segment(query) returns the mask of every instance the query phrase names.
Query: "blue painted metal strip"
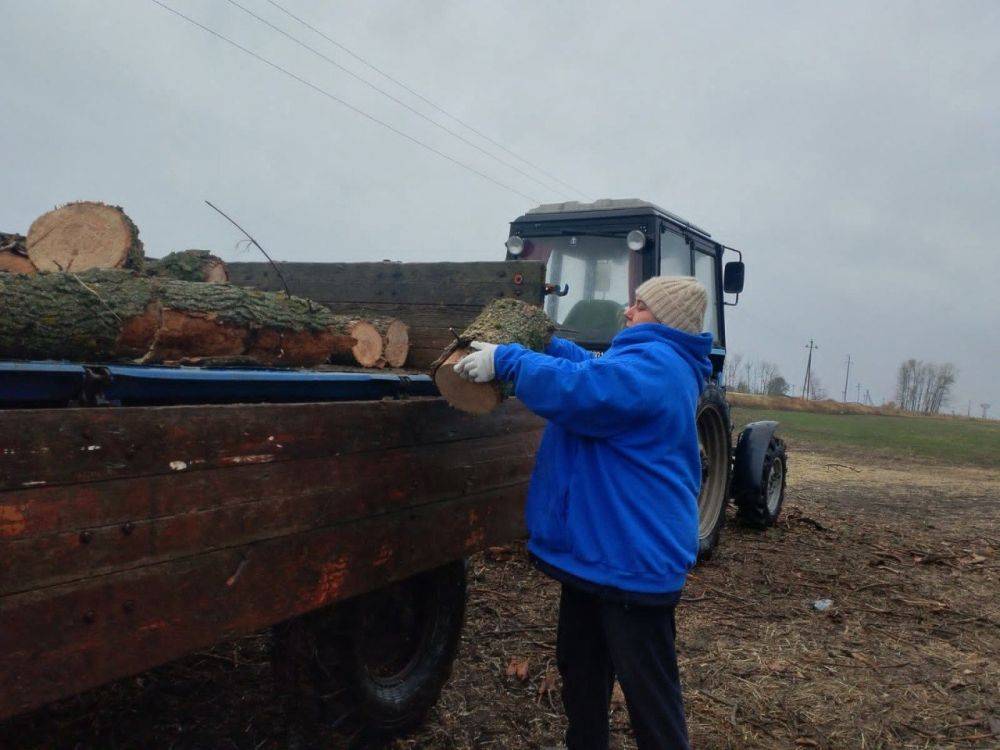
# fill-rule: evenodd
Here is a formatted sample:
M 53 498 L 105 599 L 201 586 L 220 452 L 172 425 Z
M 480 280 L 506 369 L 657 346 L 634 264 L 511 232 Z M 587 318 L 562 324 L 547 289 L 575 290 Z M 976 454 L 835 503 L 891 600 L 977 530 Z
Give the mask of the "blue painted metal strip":
M 437 395 L 430 377 L 423 375 L 401 377 L 395 374 L 373 373 L 230 369 L 217 369 L 123 366 L 110 365 L 106 367 L 112 378 L 102 393 L 108 400 L 124 404 L 135 403 L 181 404 L 185 403 L 294 402 L 341 400 L 370 400 L 403 395 Z
M 85 370 L 81 365 L 55 362 L 0 362 L 0 406 L 8 405 L 31 404 L 62 403 L 78 398 L 84 384 Z
M 262 402 L 302 402 L 340 400 L 374 400 L 389 397 L 438 395 L 432 379 L 424 374 L 402 375 L 378 372 L 323 372 L 299 370 L 238 369 L 116 365 L 94 365 L 111 376 L 100 384 L 100 395 L 107 401 L 124 405 L 145 403 L 168 404 Z M 84 365 L 53 362 L 0 362 L 0 405 L 12 406 L 24 403 L 63 403 L 81 397 L 87 369 Z

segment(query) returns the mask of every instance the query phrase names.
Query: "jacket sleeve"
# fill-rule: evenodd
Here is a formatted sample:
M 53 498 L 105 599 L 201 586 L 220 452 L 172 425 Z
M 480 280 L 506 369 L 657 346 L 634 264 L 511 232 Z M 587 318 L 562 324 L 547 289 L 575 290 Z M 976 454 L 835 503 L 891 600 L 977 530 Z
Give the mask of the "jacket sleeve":
M 587 350 L 583 348 L 571 341 L 557 337 L 553 337 L 546 348 L 545 353 L 550 356 L 576 362 L 586 361 L 595 357 L 595 353 Z
M 500 345 L 495 354 L 495 366 L 498 379 L 513 381 L 515 395 L 534 413 L 572 432 L 589 437 L 604 438 L 620 433 L 660 412 L 665 407 L 664 390 L 670 386 L 664 382 L 665 368 L 654 357 L 640 354 L 616 356 L 610 359 L 588 357 L 587 361 L 575 362 L 531 351 L 517 344 Z

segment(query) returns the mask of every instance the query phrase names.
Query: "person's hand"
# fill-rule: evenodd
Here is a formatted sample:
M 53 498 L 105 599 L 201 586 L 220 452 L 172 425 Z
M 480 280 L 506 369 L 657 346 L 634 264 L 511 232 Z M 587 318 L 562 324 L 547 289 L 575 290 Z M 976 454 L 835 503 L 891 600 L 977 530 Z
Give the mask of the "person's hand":
M 474 340 L 469 346 L 475 351 L 467 355 L 454 365 L 453 369 L 461 378 L 477 383 L 486 383 L 492 381 L 495 377 L 494 354 L 498 345 Z

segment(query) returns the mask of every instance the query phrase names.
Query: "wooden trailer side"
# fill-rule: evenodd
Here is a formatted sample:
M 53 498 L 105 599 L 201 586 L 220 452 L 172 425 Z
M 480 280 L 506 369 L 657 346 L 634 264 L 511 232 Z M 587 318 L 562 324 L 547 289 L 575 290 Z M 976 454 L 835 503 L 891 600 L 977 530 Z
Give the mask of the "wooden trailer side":
M 512 399 L 490 416 L 474 418 L 450 409 L 440 398 L 363 403 L 277 404 L 0 411 L 0 719 L 332 603 L 521 536 L 524 493 L 543 423 Z
M 501 261 L 465 263 L 278 263 L 278 267 L 291 293 L 321 302 L 335 312 L 374 317 L 396 317 L 410 326 L 410 354 L 406 366 L 422 369 L 427 368 L 454 339 L 450 329 L 462 331 L 491 300 L 504 297 L 516 298 L 541 306 L 544 295 L 545 265 L 539 262 L 526 261 L 514 263 Z M 285 287 L 274 268 L 266 263 L 235 263 L 228 265 L 231 283 L 279 292 Z

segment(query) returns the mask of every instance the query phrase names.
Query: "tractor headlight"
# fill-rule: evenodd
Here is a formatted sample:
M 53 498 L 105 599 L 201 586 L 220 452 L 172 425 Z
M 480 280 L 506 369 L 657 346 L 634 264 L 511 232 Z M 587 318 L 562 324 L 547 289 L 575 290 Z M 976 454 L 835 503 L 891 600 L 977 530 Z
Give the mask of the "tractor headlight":
M 524 249 L 524 240 L 520 237 L 512 234 L 505 243 L 507 250 L 510 255 L 517 256 L 521 255 Z
M 641 229 L 634 229 L 628 233 L 626 240 L 628 248 L 633 251 L 641 251 L 645 246 L 647 237 Z

